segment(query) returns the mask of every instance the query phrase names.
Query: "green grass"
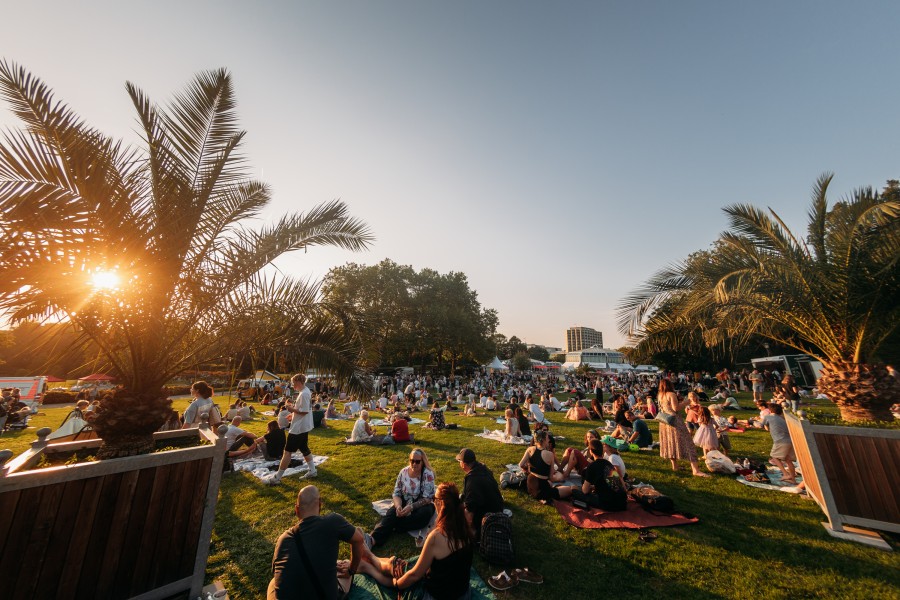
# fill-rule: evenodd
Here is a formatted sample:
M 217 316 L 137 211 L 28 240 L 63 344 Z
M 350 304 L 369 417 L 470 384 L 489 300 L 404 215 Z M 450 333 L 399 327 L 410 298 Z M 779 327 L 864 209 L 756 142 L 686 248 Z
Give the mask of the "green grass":
M 900 585 L 897 554 L 831 538 L 820 524 L 824 516 L 813 501 L 791 494 L 765 491 L 738 484 L 731 475 L 697 479 L 684 472 L 674 474 L 656 453 L 625 453 L 623 457 L 632 476 L 650 483 L 674 499 L 678 508 L 700 516 L 700 524 L 671 528 L 657 528 L 658 540 L 640 543 L 635 532 L 624 530 L 581 530 L 568 526 L 553 508 L 534 502 L 524 492 L 504 490 L 506 505 L 512 509 L 517 562 L 545 575 L 543 587 L 522 585 L 500 596 L 511 598 L 541 597 L 574 598 L 603 597 L 612 594 L 629 598 L 779 598 L 897 598 Z M 289 477 L 278 487 L 265 487 L 249 474 L 235 473 L 223 478 L 207 573 L 208 580 L 221 579 L 235 599 L 262 598 L 270 576 L 274 543 L 279 534 L 294 523 L 293 502 L 304 481 Z M 311 438 L 312 452 L 330 456 L 315 482 L 322 492 L 325 511 L 336 511 L 364 529 L 371 529 L 378 519 L 369 502 L 390 496 L 396 474 L 406 461 L 409 445 L 375 447 L 337 445 L 350 431 L 353 421 L 338 421 L 333 429 L 315 431 Z M 460 427 L 454 431 L 433 432 L 413 425 L 412 431 L 432 462 L 439 481 L 452 481 L 461 486 L 463 475 L 453 457 L 462 446 L 471 447 L 498 477 L 507 463 L 518 462 L 525 448 L 487 441 L 473 436 L 485 428 L 500 428 L 492 422 L 497 413 L 489 417 L 448 417 Z M 733 457 L 766 458 L 772 443 L 769 434 L 762 431 L 732 435 Z M 558 443 L 560 453 L 568 445 L 580 445 L 589 422 L 570 423 L 555 415 L 553 432 L 566 438 Z M 394 535 L 380 553 L 411 556 L 417 553 L 411 536 Z M 4 434 L 0 446 L 22 452 L 34 438 L 34 428 L 24 433 Z M 56 427 L 68 410 L 48 409 L 31 424 Z M 476 568 L 485 579 L 499 570 L 476 558 Z M 244 422 L 247 430 L 263 433 L 266 419 Z M 740 394 L 741 404 L 750 405 L 749 394 Z M 831 406 L 816 406 L 820 412 L 831 412 Z M 183 410 L 187 402 L 179 400 L 174 407 Z M 889 539 L 895 549 L 900 545 L 896 536 Z M 736 414 L 742 419 L 753 414 L 747 411 Z M 649 423 L 656 437 L 657 423 Z

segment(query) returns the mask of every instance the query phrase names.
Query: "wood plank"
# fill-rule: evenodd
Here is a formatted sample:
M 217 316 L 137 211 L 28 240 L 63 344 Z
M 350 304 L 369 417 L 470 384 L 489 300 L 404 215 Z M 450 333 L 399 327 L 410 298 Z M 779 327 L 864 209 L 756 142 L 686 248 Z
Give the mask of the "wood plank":
M 64 492 L 65 484 L 57 484 L 43 488 L 36 520 L 32 528 L 29 532 L 29 539 L 27 547 L 19 560 L 21 565 L 27 565 L 27 570 L 30 574 L 29 578 L 24 580 L 20 577 L 19 582 L 11 596 L 26 599 L 35 598 L 34 591 L 43 575 L 43 566 L 53 528 Z
M 140 541 L 144 533 L 145 522 L 144 518 L 149 505 L 151 490 L 155 476 L 155 467 L 139 471 L 138 481 L 132 497 L 132 505 L 120 558 L 120 564 L 111 593 L 111 598 L 128 598 L 130 595 L 132 577 L 131 568 L 136 562 Z
M 132 471 L 121 474 L 117 496 L 117 503 L 111 518 L 110 532 L 97 579 L 97 590 L 111 590 L 115 583 L 115 578 L 120 564 L 122 547 L 124 543 L 129 519 L 131 515 L 132 501 L 139 476 L 139 471 Z
M 97 589 L 98 576 L 102 566 L 102 560 L 111 529 L 111 517 L 119 500 L 118 495 L 122 474 L 112 474 L 97 479 L 100 489 L 95 514 L 90 527 L 91 531 L 84 558 L 77 588 L 77 596 L 81 598 L 92 597 L 108 597 L 105 590 Z
M 199 536 L 202 529 L 207 500 L 210 472 L 213 462 L 211 458 L 200 462 L 197 483 L 185 532 L 183 560 L 179 569 L 179 573 L 188 574 L 194 573 L 197 556 L 197 549 L 199 545 Z
M 3 553 L 0 557 L 0 565 L 18 565 L 20 556 L 27 546 L 31 531 L 37 517 L 43 490 L 39 488 L 37 489 L 24 491 L 19 498 Z M 28 586 L 27 580 L 34 575 L 25 568 L 6 569 L 3 585 L 3 589 L 13 591 L 21 584 Z M 7 597 L 13 597 L 12 593 Z
M 156 469 L 151 489 L 149 506 L 144 516 L 145 520 L 144 529 L 139 546 L 137 559 L 132 569 L 131 586 L 128 596 L 133 596 L 143 593 L 152 587 L 149 582 L 153 563 L 156 559 L 158 552 L 156 545 L 159 530 L 167 525 L 164 518 L 171 508 L 168 504 L 167 492 L 169 480 L 174 470 L 181 465 L 170 465 Z
M 63 600 L 76 597 L 77 589 L 82 566 L 90 537 L 102 484 L 102 478 L 91 478 L 83 481 L 83 488 L 78 505 L 77 515 L 78 525 L 73 531 L 62 571 L 54 597 L 59 600 Z
M 78 526 L 80 516 L 78 512 L 80 502 L 85 486 L 85 481 L 74 481 L 57 485 L 63 486 L 63 494 L 50 537 L 40 580 L 34 594 L 34 598 L 52 598 L 56 596 L 56 590 L 63 572 L 63 568 L 67 561 L 67 555 L 74 530 Z
M 199 460 L 191 463 L 186 463 L 187 467 L 185 474 L 186 479 L 191 485 L 182 485 L 177 501 L 178 511 L 176 511 L 172 529 L 174 533 L 169 543 L 172 549 L 171 560 L 167 561 L 167 568 L 179 576 L 188 576 L 191 572 L 182 572 L 181 566 L 185 551 L 185 543 L 187 528 L 192 510 L 193 502 L 196 491 L 196 484 L 200 477 L 202 464 Z
M 21 492 L 19 491 L 8 491 L 10 492 L 0 493 L 0 555 L 4 554 L 6 545 L 12 542 L 8 534 L 13 522 L 17 505 Z
M 179 555 L 182 548 L 175 548 L 172 544 L 176 515 L 189 509 L 179 503 L 182 487 L 193 487 L 194 482 L 185 478 L 185 474 L 193 463 L 179 463 L 171 467 L 166 489 L 162 502 L 167 508 L 167 512 L 157 531 L 155 543 L 156 551 L 150 562 L 150 570 L 148 576 L 148 582 L 151 588 L 160 587 L 178 578 L 169 565 L 173 555 Z

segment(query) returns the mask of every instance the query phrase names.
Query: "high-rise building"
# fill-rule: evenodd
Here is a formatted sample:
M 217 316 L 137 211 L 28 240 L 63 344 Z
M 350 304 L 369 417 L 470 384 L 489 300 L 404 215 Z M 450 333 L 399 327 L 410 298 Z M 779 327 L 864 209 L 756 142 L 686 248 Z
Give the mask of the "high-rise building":
M 603 347 L 602 331 L 600 332 L 588 327 L 575 326 L 568 328 L 566 337 L 567 339 L 566 347 L 568 352 L 578 351 L 593 346 Z

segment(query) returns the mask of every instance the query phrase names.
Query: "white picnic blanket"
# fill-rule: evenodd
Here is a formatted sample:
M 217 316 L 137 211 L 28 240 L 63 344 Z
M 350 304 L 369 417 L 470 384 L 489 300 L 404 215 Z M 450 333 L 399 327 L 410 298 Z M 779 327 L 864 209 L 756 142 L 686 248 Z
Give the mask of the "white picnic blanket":
M 233 466 L 234 471 L 248 472 L 262 481 L 267 483 L 277 472 L 268 468 L 279 464 L 278 460 L 271 461 L 257 458 L 249 458 L 249 459 L 234 461 Z M 284 473 L 284 477 L 288 477 L 306 472 L 308 467 L 304 460 L 302 465 L 286 469 Z M 328 456 L 322 456 L 314 455 L 314 463 L 317 467 L 327 460 Z M 297 459 L 303 461 L 302 453 L 298 452 L 292 455 L 292 459 Z
M 506 419 L 502 417 L 499 417 L 495 419 L 496 423 L 501 424 L 506 424 Z M 541 423 L 548 425 L 548 426 L 553 424 L 553 423 L 546 419 Z
M 384 517 L 393 505 L 392 498 L 372 502 L 372 507 L 380 516 Z M 418 530 L 408 531 L 409 535 L 415 538 L 421 536 L 424 540 L 433 528 L 436 522 L 436 511 L 429 524 L 424 528 Z
M 522 436 L 520 437 L 516 436 L 507 438 L 504 431 L 498 430 L 488 431 L 486 430 L 482 433 L 476 434 L 476 437 L 480 437 L 500 442 L 505 444 L 526 445 L 530 444 L 532 437 L 530 436 Z
M 781 482 L 782 476 L 780 469 L 771 466 L 767 468 L 767 474 L 770 480 L 770 484 L 747 481 L 742 474 L 736 476 L 737 481 L 747 486 L 789 493 L 798 494 L 803 493 L 803 489 L 798 485 L 803 480 L 798 468 L 796 478 L 798 484 L 786 484 Z
M 261 414 L 265 416 L 275 416 L 275 412 L 272 410 L 266 410 L 268 411 L 263 411 Z
M 372 420 L 371 423 L 374 426 L 390 426 L 392 423 L 384 419 Z M 426 422 L 421 419 L 416 418 L 412 418 L 408 423 L 410 425 L 421 424 Z

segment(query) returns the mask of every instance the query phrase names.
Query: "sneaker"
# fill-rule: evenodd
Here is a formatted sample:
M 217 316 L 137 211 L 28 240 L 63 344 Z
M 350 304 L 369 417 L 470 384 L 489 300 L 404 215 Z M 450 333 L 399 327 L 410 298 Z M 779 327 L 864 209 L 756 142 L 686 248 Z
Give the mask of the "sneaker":
M 309 479 L 317 477 L 318 473 L 316 470 L 310 470 L 302 476 L 301 475 L 300 479 Z
M 280 483 L 281 479 L 280 475 L 275 474 L 270 477 L 265 481 L 269 485 L 277 485 Z

